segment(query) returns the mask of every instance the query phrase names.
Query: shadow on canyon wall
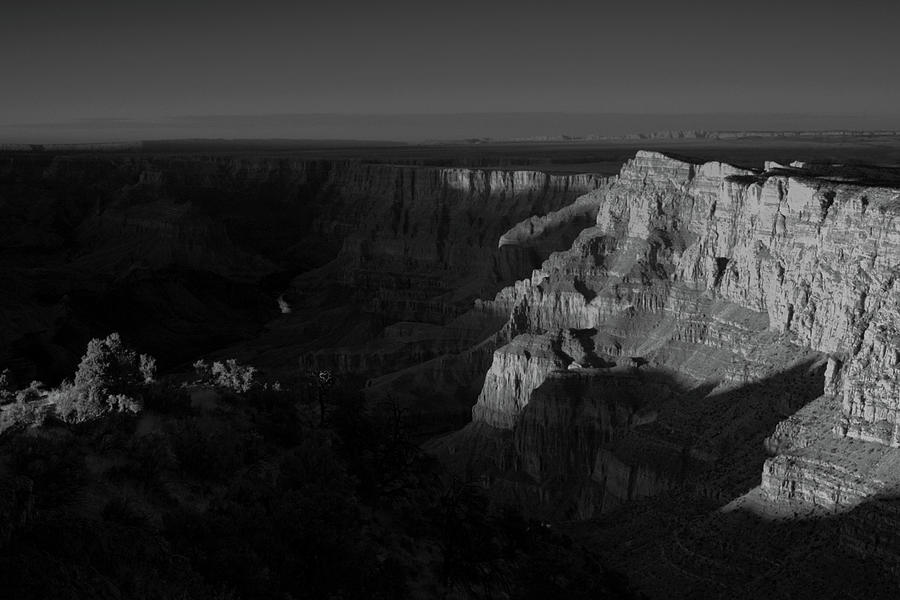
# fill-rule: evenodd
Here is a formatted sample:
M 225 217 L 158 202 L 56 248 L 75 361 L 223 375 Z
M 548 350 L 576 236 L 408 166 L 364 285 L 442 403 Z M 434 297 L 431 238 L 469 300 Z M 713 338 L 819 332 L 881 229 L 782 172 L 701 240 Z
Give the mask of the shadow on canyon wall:
M 183 365 L 203 353 L 255 338 L 280 314 L 279 297 L 290 292 L 294 278 L 332 264 L 325 283 L 343 286 L 322 305 L 308 307 L 307 313 L 324 312 L 341 304 L 381 328 L 397 321 L 423 320 L 441 323 L 471 307 L 471 301 L 528 274 L 552 250 L 564 246 L 575 230 L 553 231 L 548 242 L 530 248 L 497 250 L 497 238 L 521 219 L 560 208 L 594 186 L 592 176 L 553 179 L 541 173 L 526 173 L 519 179 L 499 173 L 363 163 L 358 161 L 230 156 L 82 155 L 6 155 L 0 163 L 0 266 L 7 276 L 0 300 L 0 359 L 23 382 L 38 378 L 53 384 L 73 369 L 80 350 L 91 337 L 118 331 L 134 344 L 157 356 L 163 369 Z M 297 336 L 292 352 L 281 355 L 281 367 L 296 368 L 297 356 L 330 342 Z M 322 278 L 301 278 L 293 286 L 305 291 L 323 284 Z M 402 368 L 405 358 L 380 369 Z M 361 347 L 378 333 L 357 342 Z
M 764 461 L 770 456 L 764 442 L 780 422 L 822 394 L 824 362 L 816 356 L 760 380 L 719 390 L 714 382 L 690 383 L 666 370 L 630 368 L 623 372 L 591 373 L 555 372 L 534 391 L 511 432 L 476 423 L 432 446 L 463 478 L 485 478 L 505 499 L 526 507 L 539 517 L 557 519 L 587 518 L 614 510 L 632 501 L 676 490 L 724 505 L 759 484 Z
M 561 529 L 596 550 L 613 566 L 627 573 L 638 589 L 652 598 L 790 599 L 896 599 L 900 584 L 897 524 L 900 513 L 900 498 L 872 498 L 848 511 L 831 515 L 766 517 L 747 510 L 722 511 L 719 503 L 676 492 L 669 492 L 656 497 L 641 499 L 615 512 L 596 519 L 561 525 Z
M 824 362 L 816 356 L 754 382 L 718 391 L 712 383 L 692 385 L 663 371 L 634 369 L 625 374 L 607 373 L 590 376 L 558 372 L 535 390 L 511 432 L 476 423 L 430 447 L 452 470 L 489 486 L 494 501 L 524 506 L 526 513 L 556 523 L 559 528 L 595 550 L 651 598 L 895 598 L 900 581 L 896 565 L 900 559 L 900 494 L 876 496 L 841 514 L 810 512 L 808 506 L 766 515 L 767 506 L 749 503 L 733 508 L 729 506 L 736 498 L 757 494 L 764 463 L 770 456 L 765 443 L 777 424 L 822 395 Z
M 76 424 L 53 417 L 32 426 L 22 422 L 0 433 L 5 465 L 0 480 L 0 583 L 5 594 L 18 599 L 104 598 L 225 600 L 235 598 L 460 598 L 633 598 L 627 580 L 569 537 L 525 518 L 511 507 L 493 511 L 480 488 L 455 482 L 411 440 L 407 423 L 395 405 L 367 406 L 354 379 L 339 378 L 316 390 L 265 385 L 273 382 L 252 380 L 238 390 L 231 384 L 198 379 L 187 387 L 164 381 L 138 384 L 143 405 L 140 413 L 106 413 Z

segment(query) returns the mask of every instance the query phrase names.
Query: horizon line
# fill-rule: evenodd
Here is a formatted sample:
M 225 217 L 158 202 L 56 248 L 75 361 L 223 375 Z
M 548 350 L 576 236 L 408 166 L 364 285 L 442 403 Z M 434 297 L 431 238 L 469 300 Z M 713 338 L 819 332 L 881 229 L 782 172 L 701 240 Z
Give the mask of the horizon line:
M 585 116 L 612 116 L 645 117 L 664 116 L 693 117 L 735 116 L 792 116 L 808 118 L 827 117 L 900 117 L 900 111 L 888 112 L 850 111 L 842 112 L 830 111 L 826 112 L 808 111 L 671 111 L 564 111 L 542 110 L 540 111 L 445 111 L 423 112 L 356 112 L 338 111 L 282 112 L 260 113 L 247 112 L 211 113 L 187 113 L 168 115 L 122 116 L 81 116 L 55 120 L 32 121 L 15 123 L 9 122 L 0 122 L 0 128 L 58 125 L 70 125 L 74 123 L 126 123 L 162 121 L 188 119 L 244 118 L 325 117 L 454 117 L 477 116 L 539 116 L 543 115 L 584 117 Z
M 461 144 L 465 145 L 498 144 L 558 143 L 562 144 L 616 142 L 657 142 L 722 141 L 722 138 L 710 137 L 651 137 L 657 134 L 676 133 L 698 133 L 714 136 L 722 134 L 737 134 L 737 138 L 760 136 L 808 137 L 803 134 L 842 137 L 867 136 L 900 137 L 900 129 L 889 128 L 879 129 L 836 129 L 707 129 L 661 130 L 614 135 L 559 136 L 530 136 L 503 138 L 482 137 L 438 138 L 416 140 L 309 137 L 232 137 L 210 136 L 127 139 L 92 141 L 38 142 L 17 142 L 0 140 L 0 151 L 39 151 L 44 148 L 55 149 L 86 147 L 123 146 L 139 147 L 148 144 L 210 143 L 214 144 L 247 143 L 345 145 L 349 146 L 358 145 L 368 146 L 389 145 L 393 146 L 446 145 Z

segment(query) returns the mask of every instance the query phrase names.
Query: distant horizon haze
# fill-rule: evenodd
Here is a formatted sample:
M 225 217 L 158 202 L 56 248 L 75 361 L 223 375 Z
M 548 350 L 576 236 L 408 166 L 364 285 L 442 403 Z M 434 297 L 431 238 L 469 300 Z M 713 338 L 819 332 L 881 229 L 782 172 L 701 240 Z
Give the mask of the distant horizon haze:
M 501 141 L 515 139 L 602 136 L 612 137 L 668 131 L 747 131 L 900 130 L 900 115 L 846 114 L 687 113 L 681 114 L 516 112 L 512 113 L 380 114 L 297 114 L 180 116 L 150 119 L 130 118 L 90 118 L 44 123 L 0 124 L 0 143 L 19 144 L 136 142 L 146 140 L 187 139 L 268 139 L 407 142 L 450 141 L 484 138 Z
M 895 34 L 899 6 L 876 1 L 714 2 L 612 2 L 508 0 L 439 2 L 426 0 L 297 2 L 287 0 L 221 1 L 33 0 L 5 6 L 0 21 L 0 133 L 3 139 L 68 140 L 128 139 L 150 130 L 155 138 L 174 135 L 251 136 L 296 136 L 407 139 L 605 134 L 672 128 L 745 128 L 742 120 L 723 120 L 715 115 L 806 115 L 819 124 L 818 115 L 844 115 L 851 122 L 880 122 L 868 114 L 900 121 L 900 36 Z M 534 114 L 584 114 L 706 115 L 708 119 L 671 119 L 647 124 L 580 121 L 572 117 L 534 120 L 530 123 L 438 119 L 411 126 L 409 115 Z M 382 115 L 380 126 L 372 119 L 311 121 L 308 115 Z M 283 115 L 307 115 L 304 119 L 278 120 Z M 386 115 L 408 115 L 395 122 Z

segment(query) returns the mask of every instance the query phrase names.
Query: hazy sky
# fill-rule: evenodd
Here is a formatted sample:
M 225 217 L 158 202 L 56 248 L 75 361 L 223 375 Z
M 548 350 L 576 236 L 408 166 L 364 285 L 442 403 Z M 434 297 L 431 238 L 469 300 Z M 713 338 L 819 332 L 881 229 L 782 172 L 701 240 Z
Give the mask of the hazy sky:
M 85 119 L 155 119 L 182 116 L 342 113 L 575 112 L 581 113 L 642 112 L 656 113 L 755 112 L 896 115 L 900 112 L 900 42 L 897 11 L 891 3 L 841 2 L 693 2 L 689 0 L 593 2 L 507 0 L 457 1 L 230 1 L 31 0 L 7 4 L 0 11 L 0 125 L 18 127 Z

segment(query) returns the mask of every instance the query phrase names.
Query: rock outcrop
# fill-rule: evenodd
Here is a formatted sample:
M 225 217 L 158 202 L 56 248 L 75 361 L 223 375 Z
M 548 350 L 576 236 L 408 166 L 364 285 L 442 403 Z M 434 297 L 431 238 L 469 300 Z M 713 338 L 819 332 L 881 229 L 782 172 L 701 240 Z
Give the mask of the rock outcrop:
M 69 371 L 88 338 L 115 330 L 170 365 L 240 340 L 242 347 L 226 349 L 233 354 L 248 353 L 264 367 L 296 369 L 298 354 L 305 363 L 373 376 L 466 347 L 489 335 L 480 324 L 440 328 L 464 313 L 474 297 L 487 295 L 530 272 L 550 251 L 568 246 L 572 239 L 558 234 L 555 242 L 498 250 L 496 240 L 519 220 L 563 208 L 604 181 L 594 175 L 551 175 L 540 172 L 425 167 L 344 160 L 314 160 L 221 155 L 55 154 L 9 155 L 0 160 L 0 262 L 8 278 L 0 303 L 0 361 L 13 367 L 22 382 L 40 378 L 52 381 Z M 403 328 L 385 328 L 396 322 L 409 323 Z
M 208 350 L 268 369 L 328 368 L 364 376 L 366 398 L 403 404 L 419 434 L 467 425 L 426 445 L 460 475 L 488 485 L 495 499 L 516 503 L 542 519 L 579 522 L 577 536 L 600 530 L 609 562 L 636 576 L 652 597 L 758 597 L 784 558 L 807 570 L 809 582 L 832 582 L 836 564 L 854 565 L 853 586 L 864 594 L 879 588 L 869 569 L 900 572 L 900 510 L 900 290 L 896 275 L 900 251 L 900 178 L 895 170 L 768 161 L 759 171 L 716 162 L 699 164 L 641 151 L 611 180 L 593 176 L 279 158 L 198 157 L 18 157 L 0 163 L 0 261 L 9 283 L 0 296 L 0 360 L 27 381 L 38 364 L 66 364 L 67 352 L 112 323 L 137 345 L 174 363 Z M 819 562 L 795 550 L 810 539 L 829 547 Z
M 508 315 L 509 343 L 498 348 L 473 412 L 473 421 L 513 431 L 515 492 L 561 503 L 547 491 L 556 477 L 572 478 L 571 471 L 530 457 L 545 456 L 546 436 L 527 436 L 525 428 L 574 435 L 559 410 L 547 412 L 548 394 L 560 405 L 574 401 L 554 383 L 562 369 L 598 380 L 597 390 L 620 377 L 666 378 L 671 394 L 645 408 L 654 419 L 636 419 L 610 431 L 605 419 L 588 420 L 603 443 L 579 446 L 580 464 L 595 464 L 593 471 L 582 470 L 580 488 L 595 486 L 593 508 L 582 503 L 575 511 L 583 516 L 633 497 L 682 488 L 723 500 L 742 494 L 762 478 L 762 491 L 769 499 L 814 504 L 828 510 L 845 510 L 890 485 L 884 468 L 878 477 L 861 474 L 856 484 L 845 473 L 863 471 L 843 460 L 849 453 L 824 447 L 843 437 L 884 446 L 882 464 L 892 464 L 898 433 L 900 296 L 895 277 L 900 248 L 900 189 L 887 173 L 848 168 L 769 163 L 759 172 L 719 163 L 694 164 L 651 152 L 639 152 L 614 180 L 579 200 L 570 210 L 589 204 L 597 212 L 596 221 L 581 231 L 569 250 L 555 253 L 527 278 L 476 304 L 477 310 Z M 553 222 L 552 215 L 520 224 L 501 238 L 500 244 L 527 243 L 529 233 Z M 602 391 L 577 399 L 599 410 Z M 711 410 L 726 398 L 739 403 L 718 416 Z M 805 410 L 818 397 L 830 410 Z M 752 470 L 731 464 L 740 459 L 754 466 Z M 541 417 L 530 406 L 541 397 Z M 766 460 L 765 449 L 778 454 Z
M 832 579 L 826 564 L 866 564 L 871 573 L 855 585 L 867 591 L 895 585 L 900 547 L 896 536 L 873 534 L 873 528 L 892 532 L 900 523 L 895 499 L 900 491 L 897 412 L 900 407 L 900 295 L 896 275 L 900 251 L 900 183 L 892 170 L 770 162 L 758 171 L 717 163 L 696 164 L 649 152 L 639 152 L 614 179 L 577 202 L 595 207 L 597 218 L 580 232 L 569 249 L 552 253 L 542 266 L 488 300 L 476 301 L 475 312 L 507 317 L 469 424 L 462 431 L 432 441 L 427 447 L 464 476 L 481 478 L 499 501 L 516 503 L 544 519 L 595 519 L 583 529 L 593 531 L 609 559 L 644 582 L 643 589 L 652 597 L 671 597 L 672 590 L 709 597 L 745 597 L 776 570 L 774 564 L 758 558 L 774 550 L 824 581 Z M 791 552 L 787 539 L 802 539 L 817 522 L 804 519 L 828 519 L 821 527 L 839 542 L 817 551 L 815 561 Z M 559 212 L 521 223 L 501 238 L 500 244 L 529 243 L 529 234 L 553 222 Z

